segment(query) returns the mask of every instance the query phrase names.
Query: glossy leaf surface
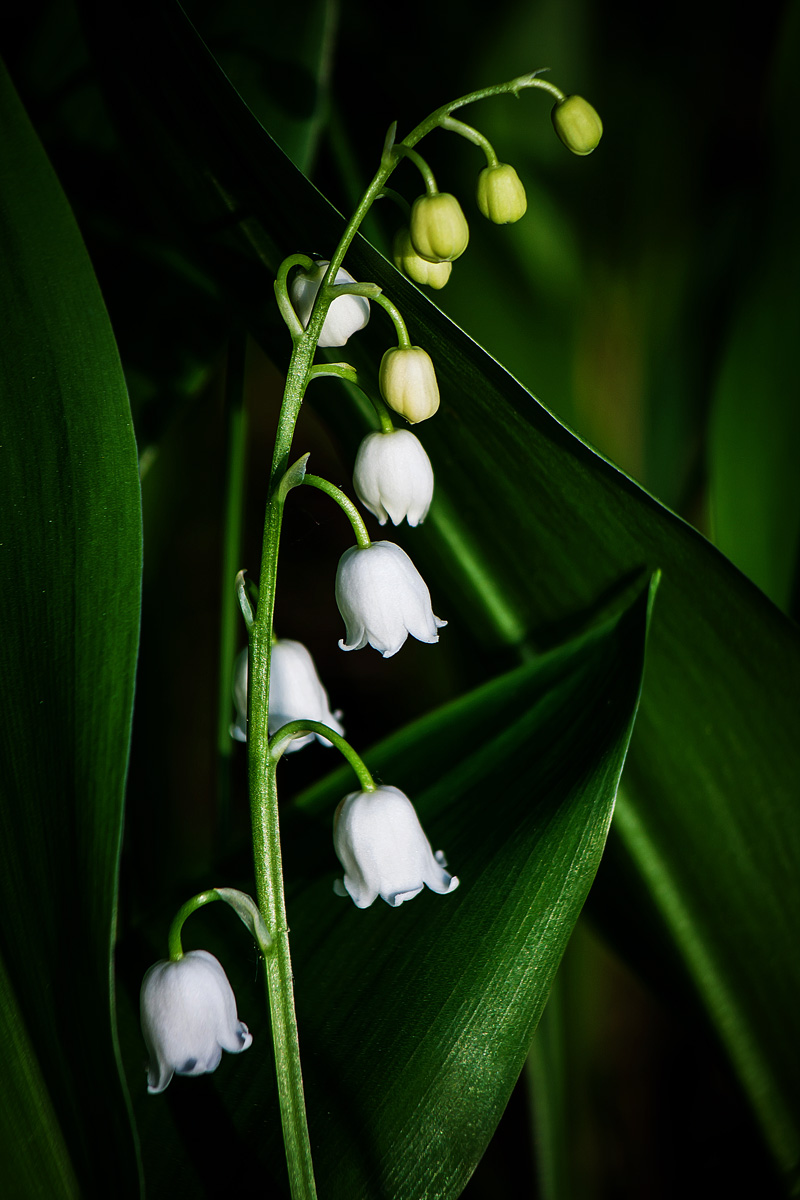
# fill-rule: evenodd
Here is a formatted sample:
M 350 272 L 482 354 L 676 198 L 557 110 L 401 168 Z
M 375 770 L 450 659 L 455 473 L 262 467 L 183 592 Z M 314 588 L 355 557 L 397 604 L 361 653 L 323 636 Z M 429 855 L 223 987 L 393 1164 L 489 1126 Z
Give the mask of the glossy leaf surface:
M 5 73 L 0 81 L 0 140 L 3 146 L 0 185 L 0 314 L 3 329 L 0 381 L 3 434 L 0 455 L 0 510 L 4 524 L 0 552 L 0 742 L 0 891 L 4 1037 L 14 1044 L 4 1062 L 11 1074 L 0 1099 L 4 1144 L 0 1168 L 19 1183 L 19 1122 L 31 1122 L 24 1162 L 26 1194 L 74 1195 L 114 1176 L 119 1196 L 137 1192 L 136 1154 L 116 1061 L 111 964 L 116 918 L 118 864 L 139 623 L 141 524 L 136 453 L 124 380 L 102 299 L 72 213 Z

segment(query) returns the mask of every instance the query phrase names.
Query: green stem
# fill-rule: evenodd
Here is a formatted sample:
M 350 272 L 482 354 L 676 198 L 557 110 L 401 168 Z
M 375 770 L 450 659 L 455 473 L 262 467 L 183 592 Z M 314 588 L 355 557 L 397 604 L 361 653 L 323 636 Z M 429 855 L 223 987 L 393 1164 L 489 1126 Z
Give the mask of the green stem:
M 411 348 L 411 342 L 405 322 L 400 312 L 394 304 L 384 294 L 375 297 L 375 302 L 386 311 L 394 323 L 398 339 L 399 346 L 403 348 Z
M 428 196 L 438 194 L 438 190 L 435 178 L 431 169 L 427 162 L 419 153 L 408 146 L 401 143 L 396 149 L 400 156 L 408 158 L 418 169 L 423 178 Z
M 367 393 L 367 394 L 374 407 L 381 426 L 381 432 L 387 434 L 395 432 L 395 427 L 388 407 L 380 396 L 372 392 Z
M 332 743 L 348 761 L 360 782 L 362 791 L 369 792 L 376 790 L 376 785 L 371 774 L 361 758 L 349 743 L 337 732 L 321 722 L 304 719 L 290 722 L 280 728 L 270 739 L 269 752 L 272 760 L 276 763 L 294 739 L 310 733 L 324 737 Z
M 287 277 L 292 265 L 309 265 L 305 256 L 291 256 L 280 268 L 275 295 L 292 334 L 293 346 L 277 431 L 270 480 L 270 496 L 265 519 L 257 615 L 249 629 L 249 714 L 248 763 L 254 862 L 259 907 L 274 935 L 274 953 L 264 958 L 283 1130 L 293 1200 L 309 1200 L 316 1196 L 303 1092 L 284 895 L 279 828 L 276 765 L 269 752 L 268 709 L 271 648 L 279 546 L 284 500 L 279 484 L 289 464 L 293 434 L 325 317 L 335 294 L 331 289 L 355 234 L 401 158 L 455 109 L 486 97 L 538 87 L 564 98 L 558 90 L 531 75 L 475 92 L 451 102 L 428 116 L 398 145 L 393 145 L 393 130 L 387 138 L 380 166 L 353 213 L 335 250 L 304 332 L 288 302 Z M 364 528 L 362 545 L 370 544 Z
M 371 388 L 362 381 L 355 369 L 347 364 L 316 364 L 309 373 L 309 379 L 325 377 L 335 377 L 344 380 L 360 390 L 365 397 L 370 401 L 374 408 L 383 432 L 388 433 L 394 432 L 395 428 L 387 406 L 375 389 Z
M 303 326 L 296 314 L 288 293 L 288 274 L 296 266 L 301 266 L 307 271 L 311 271 L 315 265 L 313 260 L 302 254 L 294 254 L 283 260 L 279 268 L 274 287 L 277 304 L 294 342 L 303 336 Z
M 183 952 L 181 935 L 183 925 L 190 915 L 199 908 L 220 898 L 215 889 L 210 889 L 191 898 L 179 909 L 171 924 L 168 936 L 168 944 L 170 961 L 175 962 L 180 960 L 183 956 Z
M 441 128 L 458 134 L 483 150 L 489 167 L 496 167 L 499 161 L 493 147 L 487 138 L 478 130 L 462 122 L 448 116 L 443 118 L 440 122 Z
M 304 1096 L 285 903 L 275 767 L 269 756 L 268 709 L 270 666 L 279 545 L 285 493 L 279 484 L 288 467 L 293 433 L 318 340 L 328 305 L 317 303 L 304 333 L 294 341 L 273 455 L 272 488 L 265 521 L 257 614 L 249 630 L 249 688 L 248 761 L 254 867 L 259 908 L 273 937 L 273 951 L 264 961 L 287 1168 L 293 1200 L 314 1200 L 316 1192 Z
M 353 528 L 358 546 L 363 549 L 370 547 L 372 543 L 363 520 L 356 506 L 342 490 L 323 478 L 306 473 L 303 482 L 324 492 L 340 506 L 350 521 Z

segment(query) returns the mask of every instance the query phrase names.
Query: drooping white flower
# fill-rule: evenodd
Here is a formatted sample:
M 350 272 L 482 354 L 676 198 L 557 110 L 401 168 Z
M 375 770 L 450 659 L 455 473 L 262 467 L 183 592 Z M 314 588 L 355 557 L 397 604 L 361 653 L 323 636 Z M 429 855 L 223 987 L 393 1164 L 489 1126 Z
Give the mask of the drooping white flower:
M 340 347 L 345 345 L 351 335 L 367 325 L 370 314 L 370 305 L 365 296 L 343 295 L 333 300 L 326 316 L 318 342 L 319 347 Z M 313 305 L 330 263 L 326 261 L 319 261 L 310 273 L 297 273 L 289 287 L 290 298 L 297 316 L 304 328 L 308 325 Z M 336 273 L 335 284 L 356 283 L 355 278 L 341 267 Z
M 448 873 L 443 851 L 433 852 L 411 802 L 403 792 L 393 786 L 380 786 L 373 792 L 352 792 L 339 804 L 334 819 L 334 844 L 336 853 L 344 869 L 344 888 L 359 908 L 367 908 L 379 895 L 394 908 L 417 895 L 426 884 L 435 893 L 448 894 L 458 888 L 459 880 Z
M 279 639 L 272 645 L 268 731 L 270 736 L 289 721 L 306 719 L 320 721 L 342 735 L 344 731 L 340 722 L 341 712 L 331 712 L 327 693 L 319 677 L 312 656 L 302 643 L 289 639 Z M 231 727 L 231 735 L 237 740 L 246 741 L 246 727 L 248 672 L 247 650 L 243 650 L 237 658 L 234 674 L 234 700 L 237 710 L 236 724 Z M 314 740 L 314 734 L 307 734 L 292 740 L 284 753 L 295 752 Z M 331 742 L 317 734 L 318 742 L 329 747 Z
M 338 565 L 335 589 L 337 605 L 346 625 L 346 639 L 340 640 L 339 645 L 344 650 L 361 649 L 369 643 L 386 658 L 395 655 L 410 634 L 422 642 L 433 643 L 438 641 L 438 629 L 448 624 L 433 614 L 428 588 L 408 555 L 396 544 L 386 541 L 377 541 L 366 547 L 352 547 L 343 554 Z
M 377 517 L 381 525 L 385 524 L 388 516 L 398 526 L 405 518 L 412 527 L 422 522 L 427 514 L 432 500 L 434 479 L 431 463 L 418 438 L 408 430 L 397 429 L 390 432 L 374 432 L 365 436 L 360 445 L 355 462 L 353 480 L 355 490 L 362 504 Z
M 244 1023 L 238 1020 L 235 996 L 219 960 L 204 950 L 187 952 L 180 960 L 158 962 L 149 968 L 143 979 L 140 998 L 141 1026 L 149 1054 L 148 1093 L 160 1093 L 167 1087 L 174 1073 L 194 1076 L 214 1071 L 220 1062 L 222 1050 L 238 1054 L 252 1044 L 252 1036 Z

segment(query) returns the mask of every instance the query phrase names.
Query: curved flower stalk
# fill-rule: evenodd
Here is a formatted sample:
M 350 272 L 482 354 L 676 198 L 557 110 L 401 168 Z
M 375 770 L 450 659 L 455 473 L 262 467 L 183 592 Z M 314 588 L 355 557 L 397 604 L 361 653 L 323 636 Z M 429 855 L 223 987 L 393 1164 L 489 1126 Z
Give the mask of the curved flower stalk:
M 369 643 L 386 658 L 396 655 L 410 634 L 424 643 L 438 643 L 438 630 L 448 623 L 433 614 L 429 590 L 408 555 L 396 544 L 386 541 L 376 541 L 367 546 L 350 547 L 342 556 L 337 569 L 335 591 L 337 604 L 346 626 L 346 637 L 338 643 L 343 650 L 361 649 Z
M 561 104 L 566 95 L 534 72 L 460 97 L 434 111 L 399 142 L 393 126 L 386 138 L 379 166 L 325 266 L 302 255 L 290 255 L 279 268 L 274 290 L 292 339 L 292 351 L 273 453 L 256 616 L 244 602 L 252 673 L 248 749 L 254 863 L 260 912 L 273 935 L 273 949 L 264 956 L 288 1171 L 294 1200 L 309 1200 L 316 1195 L 302 1080 L 280 847 L 277 760 L 293 739 L 319 733 L 337 745 L 344 740 L 332 727 L 302 718 L 281 727 L 270 742 L 269 701 L 277 567 L 284 505 L 289 489 L 304 481 L 327 491 L 349 514 L 358 544 L 343 554 L 337 571 L 336 598 L 346 626 L 345 650 L 372 645 L 387 658 L 397 652 L 410 634 L 433 644 L 444 622 L 433 614 L 428 589 L 407 554 L 390 542 L 372 543 L 356 506 L 319 478 L 291 476 L 293 434 L 308 384 L 316 375 L 333 374 L 356 383 L 354 369 L 345 364 L 313 364 L 318 346 L 341 346 L 369 317 L 368 297 L 388 312 L 398 332 L 398 345 L 384 354 L 377 384 L 384 402 L 412 424 L 433 416 L 440 404 L 434 366 L 424 350 L 412 345 L 401 314 L 376 284 L 358 284 L 342 270 L 344 259 L 363 220 L 401 161 L 410 159 L 422 173 L 426 190 L 412 210 L 409 235 L 415 263 L 406 266 L 413 278 L 420 258 L 437 268 L 456 259 L 466 248 L 470 232 L 457 199 L 438 192 L 432 173 L 414 147 L 436 127 L 454 128 L 449 121 L 454 110 L 485 98 L 535 88 L 549 92 Z M 376 789 L 368 775 L 358 774 L 364 791 L 347 798 L 339 815 L 336 840 L 356 902 L 365 907 L 380 893 L 395 906 L 427 886 L 450 892 L 458 883 L 447 873 L 442 854 L 433 855 L 408 798 L 393 788 Z M 494 183 L 487 204 L 492 219 L 509 220 L 523 203 L 519 194 L 501 199 Z M 381 831 L 362 836 L 362 815 L 373 810 L 390 814 Z M 376 503 L 394 520 L 394 508 L 380 486 Z M 297 266 L 304 272 L 293 280 L 290 300 L 287 279 Z M 465 135 L 482 146 L 486 139 L 470 130 Z M 433 274 L 440 286 L 447 273 L 447 266 Z M 415 511 L 409 501 L 405 515 L 413 520 Z M 488 166 L 495 166 L 496 156 L 487 156 Z
M 381 786 L 373 790 L 350 793 L 338 806 L 334 819 L 334 848 L 345 871 L 343 887 L 359 908 L 369 907 L 379 895 L 393 908 L 419 894 L 425 886 L 439 894 L 449 894 L 459 886 L 459 880 L 446 870 L 446 861 L 442 851 L 433 852 L 412 803 L 403 792 L 393 786 Z
M 235 997 L 224 970 L 216 958 L 205 950 L 189 951 L 176 961 L 162 961 L 151 966 L 144 976 L 140 994 L 141 1024 L 149 1055 L 148 1092 L 154 1094 L 163 1092 L 175 1074 L 193 1076 L 213 1072 L 219 1064 L 222 1052 L 239 1053 L 249 1048 L 253 1039 L 246 1025 L 238 1019 Z
M 289 639 L 277 639 L 273 645 L 270 677 L 268 726 L 270 736 L 282 726 L 294 720 L 307 719 L 321 722 L 340 734 L 344 732 L 340 721 L 341 711 L 331 712 L 327 691 L 319 678 L 312 656 L 302 643 Z M 237 711 L 236 723 L 231 727 L 231 736 L 240 741 L 246 741 L 248 669 L 248 653 L 245 648 L 237 658 L 234 675 L 234 700 Z M 309 734 L 294 739 L 285 752 L 295 752 L 313 741 L 315 735 Z M 328 748 L 331 742 L 320 735 L 316 735 L 319 742 Z
M 418 526 L 426 517 L 432 500 L 434 484 L 433 470 L 427 454 L 416 436 L 408 430 L 397 429 L 387 432 L 374 432 L 365 436 L 360 445 L 354 465 L 353 485 L 360 502 L 384 525 L 389 517 L 396 527 L 406 518 L 410 526 Z
M 370 303 L 364 296 L 342 295 L 332 301 L 319 336 L 318 345 L 323 348 L 340 347 L 345 345 L 351 335 L 367 325 L 370 315 Z M 296 313 L 303 327 L 307 327 L 315 300 L 330 265 L 328 261 L 319 261 L 312 272 L 308 274 L 301 272 L 296 275 L 288 289 Z M 355 279 L 344 269 L 340 267 L 335 276 L 335 284 L 355 284 Z

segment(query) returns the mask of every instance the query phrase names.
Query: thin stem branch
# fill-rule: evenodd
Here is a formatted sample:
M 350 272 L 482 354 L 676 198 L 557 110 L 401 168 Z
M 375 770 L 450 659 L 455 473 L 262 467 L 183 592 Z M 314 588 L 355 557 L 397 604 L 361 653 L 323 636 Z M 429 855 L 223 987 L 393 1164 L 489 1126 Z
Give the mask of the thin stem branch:
M 564 99 L 559 90 L 531 75 L 463 96 L 430 114 L 399 144 L 394 144 L 394 129 L 390 130 L 378 170 L 363 195 L 334 252 L 304 331 L 288 299 L 287 273 L 295 263 L 311 269 L 311 260 L 294 254 L 282 264 L 276 283 L 276 296 L 291 333 L 293 345 L 274 448 L 264 532 L 257 615 L 249 627 L 249 725 L 248 758 L 254 861 L 259 907 L 274 935 L 274 952 L 264 957 L 283 1130 L 293 1200 L 312 1200 L 316 1195 L 304 1099 L 286 917 L 279 830 L 276 764 L 270 754 L 268 724 L 270 665 L 279 544 L 285 494 L 279 485 L 288 468 L 294 430 L 325 317 L 336 293 L 333 288 L 338 270 L 364 218 L 402 157 L 457 107 L 491 96 L 538 86 Z M 361 526 L 353 522 L 361 547 L 371 544 L 356 508 L 348 500 Z M 314 485 L 315 476 L 304 480 Z
M 426 189 L 427 195 L 436 195 L 438 192 L 436 181 L 432 170 L 427 162 L 417 151 L 406 145 L 400 144 L 397 148 L 398 156 L 407 158 L 414 163 L 422 176 Z
M 398 346 L 406 348 L 412 347 L 406 324 L 398 308 L 384 294 L 375 297 L 375 302 L 387 312 L 394 324 L 398 339 Z
M 303 482 L 324 492 L 338 504 L 350 521 L 359 547 L 363 549 L 369 547 L 371 543 L 365 524 L 356 506 L 344 492 L 324 478 L 309 474 L 306 474 Z
M 376 785 L 371 774 L 361 758 L 350 744 L 338 732 L 321 722 L 305 719 L 290 722 L 280 728 L 270 739 L 269 750 L 272 759 L 277 762 L 293 740 L 310 733 L 323 737 L 332 743 L 348 761 L 360 782 L 362 791 L 369 792 L 376 790 Z
M 493 147 L 487 138 L 478 130 L 450 116 L 442 118 L 440 122 L 440 127 L 448 131 L 455 133 L 469 141 L 483 150 L 489 167 L 494 167 L 498 165 L 498 159 Z

